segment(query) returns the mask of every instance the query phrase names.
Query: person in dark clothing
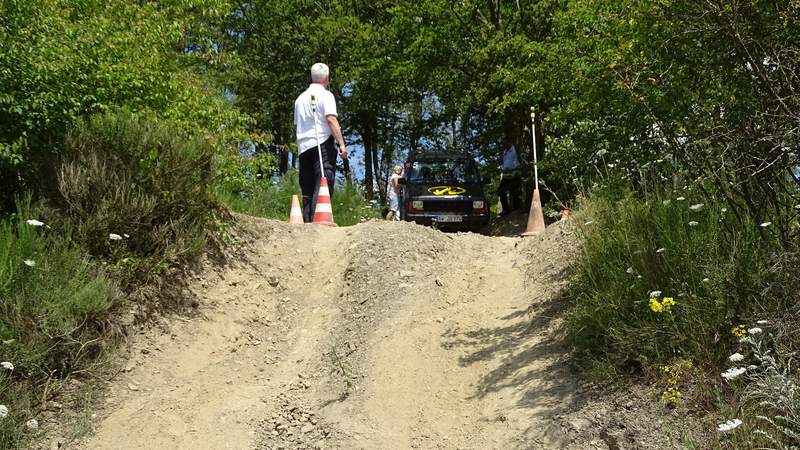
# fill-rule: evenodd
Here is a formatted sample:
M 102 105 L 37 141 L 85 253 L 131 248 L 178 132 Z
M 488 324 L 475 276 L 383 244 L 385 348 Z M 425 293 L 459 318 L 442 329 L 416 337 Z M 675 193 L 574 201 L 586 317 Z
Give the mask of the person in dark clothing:
M 501 216 L 507 215 L 520 208 L 521 173 L 520 160 L 515 146 L 508 141 L 502 157 L 500 181 L 498 188 L 498 194 L 500 198 L 502 209 Z

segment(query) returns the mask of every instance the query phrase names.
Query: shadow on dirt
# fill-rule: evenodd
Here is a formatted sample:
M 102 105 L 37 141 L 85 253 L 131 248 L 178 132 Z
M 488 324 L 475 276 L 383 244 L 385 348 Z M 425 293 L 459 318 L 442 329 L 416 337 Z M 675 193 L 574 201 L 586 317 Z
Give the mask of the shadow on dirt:
M 548 295 L 546 299 L 502 317 L 503 325 L 495 328 L 481 328 L 470 330 L 450 329 L 443 336 L 443 348 L 460 348 L 468 352 L 458 359 L 460 365 L 466 367 L 479 363 L 489 363 L 493 368 L 483 375 L 475 387 L 475 392 L 470 398 L 481 398 L 508 389 L 523 391 L 516 406 L 530 410 L 536 416 L 547 418 L 579 409 L 580 396 L 575 396 L 577 385 L 569 366 L 569 352 L 564 341 L 565 337 L 562 319 L 569 300 L 565 298 L 565 292 L 561 291 L 553 295 Z M 559 272 L 551 278 L 560 278 L 566 276 L 564 272 Z

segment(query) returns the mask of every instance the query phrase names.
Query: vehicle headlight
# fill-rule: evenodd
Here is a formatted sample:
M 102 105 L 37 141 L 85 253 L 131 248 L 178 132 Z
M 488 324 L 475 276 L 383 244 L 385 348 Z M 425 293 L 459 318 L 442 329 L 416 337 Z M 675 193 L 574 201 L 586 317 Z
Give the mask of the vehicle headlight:
M 484 201 L 480 200 L 476 201 L 473 201 L 473 209 L 480 210 L 484 209 L 485 204 Z
M 412 202 L 412 208 L 416 210 L 423 210 L 423 201 L 419 200 L 415 200 L 413 201 Z

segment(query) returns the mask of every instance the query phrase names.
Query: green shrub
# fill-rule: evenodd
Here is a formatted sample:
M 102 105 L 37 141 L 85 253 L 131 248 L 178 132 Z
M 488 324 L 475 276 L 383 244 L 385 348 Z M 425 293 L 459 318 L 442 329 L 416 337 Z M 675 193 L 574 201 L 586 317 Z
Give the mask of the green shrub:
M 777 292 L 767 295 L 790 276 L 796 276 L 796 268 L 781 268 L 775 264 L 782 252 L 780 240 L 771 225 L 758 223 L 742 212 L 735 214 L 719 202 L 689 190 L 661 197 L 653 196 L 647 201 L 628 195 L 616 201 L 599 193 L 583 203 L 582 253 L 572 291 L 576 304 L 569 316 L 570 337 L 582 364 L 599 375 L 610 378 L 622 372 L 637 372 L 676 360 L 685 359 L 714 370 L 719 368 L 737 341 L 731 330 L 740 324 L 753 323 L 756 319 L 783 314 L 795 305 L 796 298 Z M 675 305 L 664 305 L 664 298 L 671 298 Z M 650 296 L 651 291 L 662 291 L 659 295 Z
M 95 116 L 70 133 L 67 142 L 67 158 L 60 170 L 58 182 L 63 204 L 61 210 L 74 228 L 74 238 L 92 255 L 112 262 L 125 275 L 121 281 L 134 284 L 145 281 L 171 263 L 185 257 L 197 255 L 204 247 L 208 230 L 214 222 L 218 207 L 209 189 L 213 174 L 213 150 L 204 140 L 181 133 L 174 128 L 151 119 L 121 111 Z M 109 239 L 112 234 L 123 238 L 119 240 Z
M 221 189 L 217 192 L 221 200 L 231 209 L 238 212 L 254 216 L 281 220 L 288 219 L 291 205 L 291 197 L 295 194 L 301 197 L 297 171 L 291 170 L 281 177 L 276 185 L 267 180 L 258 180 L 248 187 L 250 189 L 237 190 Z
M 47 222 L 42 226 L 30 225 L 26 221 L 42 219 L 43 210 L 31 208 L 29 199 L 19 203 L 17 214 L 0 220 L 0 334 L 0 360 L 14 364 L 14 371 L 0 369 L 0 404 L 7 406 L 10 412 L 9 417 L 0 421 L 0 448 L 11 448 L 21 438 L 24 422 L 33 418 L 42 398 L 42 388 L 49 379 L 62 377 L 79 367 L 84 367 L 97 356 L 105 342 L 95 338 L 106 334 L 105 319 L 117 295 L 114 286 L 99 266 L 86 258 L 82 250 L 72 241 L 68 232 L 64 235 L 60 233 L 61 225 Z
M 221 200 L 230 208 L 235 211 L 255 216 L 280 220 L 288 220 L 291 206 L 291 198 L 294 193 L 299 196 L 302 205 L 302 198 L 298 178 L 297 170 L 291 170 L 280 178 L 277 184 L 272 184 L 267 181 L 260 181 L 252 186 L 251 190 L 238 192 L 226 190 L 220 190 L 218 194 Z M 335 222 L 340 226 L 349 226 L 379 216 L 379 212 L 374 210 L 367 204 L 361 191 L 349 182 L 336 187 L 332 200 L 332 206 Z

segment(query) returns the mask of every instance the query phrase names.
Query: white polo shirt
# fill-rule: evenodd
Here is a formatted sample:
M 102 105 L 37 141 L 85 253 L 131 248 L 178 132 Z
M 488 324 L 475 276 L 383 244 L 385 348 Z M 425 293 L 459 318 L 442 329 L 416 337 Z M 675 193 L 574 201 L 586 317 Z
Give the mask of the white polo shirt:
M 312 83 L 306 91 L 299 95 L 295 102 L 294 109 L 294 113 L 298 151 L 300 155 L 306 150 L 317 147 L 317 142 L 316 133 L 319 134 L 320 143 L 324 142 L 330 137 L 332 133 L 327 121 L 326 116 L 330 115 L 337 116 L 336 102 L 333 94 L 320 84 Z M 312 111 L 311 100 L 313 94 L 316 98 L 316 124 L 317 130 L 315 133 L 315 119 Z

